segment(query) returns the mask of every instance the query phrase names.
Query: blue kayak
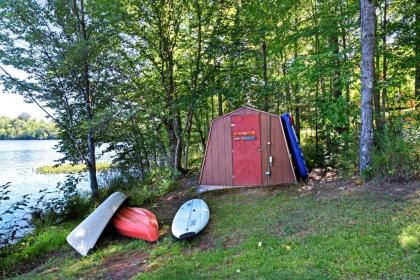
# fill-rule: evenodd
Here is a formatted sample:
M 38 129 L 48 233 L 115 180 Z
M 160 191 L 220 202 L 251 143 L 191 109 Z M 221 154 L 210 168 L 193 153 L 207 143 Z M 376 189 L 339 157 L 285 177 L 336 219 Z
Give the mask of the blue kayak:
M 287 113 L 281 114 L 282 123 L 284 127 L 285 134 L 291 154 L 292 154 L 293 162 L 295 166 L 295 171 L 298 177 L 304 179 L 308 179 L 308 170 L 306 166 L 301 148 L 298 142 L 296 134 L 291 122 L 291 116 Z

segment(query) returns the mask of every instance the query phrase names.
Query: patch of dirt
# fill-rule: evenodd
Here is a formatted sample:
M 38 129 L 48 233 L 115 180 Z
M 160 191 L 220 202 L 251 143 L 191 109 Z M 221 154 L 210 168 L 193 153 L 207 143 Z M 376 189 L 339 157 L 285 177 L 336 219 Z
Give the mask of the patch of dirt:
M 277 185 L 275 186 L 268 186 L 260 187 L 262 186 L 252 187 L 228 188 L 227 189 L 215 190 L 207 192 L 199 193 L 205 199 L 209 198 L 210 199 L 222 198 L 233 194 L 237 194 L 241 196 L 240 204 L 255 202 L 254 201 L 259 198 L 272 196 L 277 193 L 283 191 L 288 191 L 296 189 L 296 185 Z
M 420 181 L 414 181 L 416 182 L 404 183 L 380 182 L 369 182 L 364 185 L 367 191 L 371 191 L 375 193 L 375 194 L 395 197 L 398 198 L 420 198 Z
M 201 232 L 190 241 L 190 245 L 192 246 L 188 246 L 184 248 L 183 249 L 184 254 L 191 254 L 198 251 L 206 251 L 212 249 L 216 247 L 216 243 L 215 242 L 216 238 L 211 233 Z
M 170 196 L 166 196 L 159 199 L 158 201 L 151 205 L 151 209 L 156 215 L 159 222 L 160 227 L 166 224 L 166 225 L 170 225 L 175 214 L 177 210 L 188 198 L 186 197 L 182 194 L 171 194 Z
M 143 252 L 127 252 L 111 256 L 103 260 L 102 265 L 105 269 L 105 277 L 101 277 L 98 279 L 112 279 L 110 280 L 128 279 L 135 275 L 139 273 L 147 270 L 147 260 L 148 254 Z M 95 276 L 95 272 L 94 272 L 92 276 Z
M 214 246 L 216 245 L 214 241 L 215 240 L 214 237 L 208 234 L 204 236 L 203 237 L 198 244 L 198 246 L 197 246 L 200 251 L 205 251 L 216 247 Z
M 147 260 L 148 254 L 143 252 L 133 251 L 128 252 L 120 253 L 104 258 L 100 265 L 95 267 L 95 268 L 83 273 L 83 275 L 80 279 L 105 279 L 110 280 L 129 279 L 135 275 L 139 273 L 147 270 L 148 264 Z
M 309 194 L 314 194 L 318 196 L 331 196 L 335 197 L 342 194 L 353 195 L 362 194 L 366 192 L 369 192 L 379 196 L 391 196 L 401 198 L 411 198 L 420 196 L 420 181 L 415 181 L 408 183 L 402 183 L 378 181 L 371 181 L 366 184 L 360 176 L 355 176 L 348 178 L 340 176 L 336 169 L 330 168 L 320 169 L 322 168 L 316 168 L 311 171 L 308 182 L 298 187 L 297 191 L 301 196 Z
M 156 200 L 155 202 L 150 205 L 151 210 L 155 213 L 158 219 L 160 227 L 166 225 L 171 225 L 174 216 L 179 207 L 186 201 L 190 199 L 195 196 L 195 188 L 198 183 L 198 177 L 196 176 L 181 179 L 180 185 L 181 187 Z
M 234 247 L 242 243 L 244 239 L 238 236 L 230 236 L 226 238 L 225 239 L 223 243 L 223 244 L 225 248 L 229 248 Z

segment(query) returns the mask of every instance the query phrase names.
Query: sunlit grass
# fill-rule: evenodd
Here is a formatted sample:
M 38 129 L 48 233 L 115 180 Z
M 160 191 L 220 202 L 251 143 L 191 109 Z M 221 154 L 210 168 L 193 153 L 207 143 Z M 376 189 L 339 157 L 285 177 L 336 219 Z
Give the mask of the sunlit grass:
M 127 260 L 135 253 L 145 253 L 147 257 L 143 265 L 146 271 L 138 274 L 134 279 L 418 279 L 420 275 L 419 236 L 419 218 L 420 205 L 413 200 L 396 200 L 391 197 L 378 197 L 369 193 L 354 195 L 321 196 L 311 195 L 302 196 L 289 189 L 261 194 L 257 191 L 244 193 L 234 191 L 216 195 L 209 193 L 202 196 L 208 203 L 211 211 L 210 223 L 202 233 L 188 241 L 177 241 L 168 234 L 154 244 L 132 239 L 117 240 L 104 236 L 95 249 L 85 258 L 68 255 L 65 260 L 56 261 L 42 268 L 43 274 L 32 272 L 22 276 L 26 279 L 41 278 L 54 279 L 81 278 L 91 275 L 106 278 L 110 268 L 104 265 L 111 258 L 125 254 Z M 124 263 L 124 258 L 118 261 Z
M 84 164 L 63 164 L 59 165 L 45 165 L 41 166 L 36 169 L 36 172 L 42 174 L 69 174 L 87 171 L 87 166 Z M 97 162 L 96 164 L 96 168 L 98 172 L 109 170 L 111 166 L 111 162 Z
M 25 238 L 16 244 L 2 249 L 0 256 L 0 270 L 10 271 L 10 268 L 13 268 L 26 261 L 34 260 L 40 257 L 46 256 L 50 253 L 62 247 L 66 242 L 66 237 L 75 225 L 75 222 L 69 222 L 65 224 L 54 226 L 50 226 L 38 229 L 35 233 Z
M 413 224 L 403 229 L 402 233 L 400 234 L 399 239 L 400 244 L 404 247 L 416 247 L 420 248 L 420 223 L 416 223 L 418 224 Z
M 175 242 L 184 246 L 184 253 L 164 257 L 157 268 L 138 275 L 138 279 L 268 279 L 375 279 L 382 278 L 417 279 L 420 274 L 420 260 L 418 252 L 418 243 L 414 243 L 415 235 L 418 231 L 418 205 L 401 201 L 397 202 L 387 198 L 377 198 L 367 195 L 362 196 L 320 197 L 298 197 L 285 193 L 279 193 L 272 196 L 259 198 L 234 194 L 218 198 L 209 197 L 208 201 L 212 212 L 211 224 L 204 234 L 186 243 Z M 210 236 L 215 246 L 204 252 L 196 248 Z M 409 247 L 400 246 L 400 231 L 407 232 Z M 185 253 L 185 249 L 191 247 L 190 253 Z

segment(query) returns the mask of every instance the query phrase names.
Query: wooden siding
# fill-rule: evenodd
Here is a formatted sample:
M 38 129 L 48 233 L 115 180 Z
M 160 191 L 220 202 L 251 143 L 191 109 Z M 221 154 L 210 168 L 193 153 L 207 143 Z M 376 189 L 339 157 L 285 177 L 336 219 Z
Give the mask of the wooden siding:
M 261 152 L 263 183 L 264 186 L 290 183 L 296 182 L 293 169 L 290 163 L 289 154 L 282 131 L 282 125 L 279 117 L 274 117 L 270 115 L 261 113 Z M 273 161 L 271 168 L 271 175 L 267 176 L 265 173 L 268 169 L 268 160 L 270 155 L 269 138 L 271 145 L 271 154 Z
M 220 118 L 213 121 L 208 141 L 207 148 L 201 175 L 200 184 L 207 185 L 220 185 L 224 186 L 233 185 L 233 181 L 232 176 L 233 176 L 232 159 L 232 150 L 231 129 L 230 116 L 225 118 Z
M 230 113 L 220 117 L 214 120 L 210 129 L 206 151 L 201 173 L 200 180 L 200 185 L 233 186 L 232 146 L 231 131 L 231 115 L 237 115 L 260 114 L 261 134 L 261 148 L 262 186 L 292 183 L 296 182 L 296 179 L 291 161 L 289 152 L 284 134 L 283 127 L 279 116 L 248 107 L 243 107 Z M 269 130 L 271 130 L 271 154 L 273 158 L 273 164 L 271 168 L 271 176 L 267 177 L 265 173 L 268 169 L 268 165 L 269 149 L 267 144 L 269 139 Z
M 269 133 L 271 116 L 270 116 L 266 114 L 261 114 L 260 118 L 261 126 L 261 150 L 262 172 L 262 185 L 266 186 L 267 185 L 274 184 L 272 181 L 272 176 L 268 177 L 265 173 L 268 169 L 268 159 L 270 152 L 270 147 L 268 146 L 268 142 L 271 141 L 271 152 L 274 157 L 273 150 L 274 152 L 274 141 L 270 140 L 274 138 L 272 134 L 270 139 Z M 270 171 L 273 172 L 273 170 Z

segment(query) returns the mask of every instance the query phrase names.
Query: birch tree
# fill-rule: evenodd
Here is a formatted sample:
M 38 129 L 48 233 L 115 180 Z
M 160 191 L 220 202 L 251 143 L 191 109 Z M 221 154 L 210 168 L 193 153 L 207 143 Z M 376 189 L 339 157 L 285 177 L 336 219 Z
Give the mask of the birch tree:
M 361 73 L 361 125 L 359 149 L 359 171 L 362 172 L 368 168 L 371 161 L 372 146 L 373 140 L 372 109 L 372 99 L 374 87 L 375 72 L 374 65 L 375 43 L 375 0 L 360 0 L 361 26 L 361 48 L 362 52 Z

